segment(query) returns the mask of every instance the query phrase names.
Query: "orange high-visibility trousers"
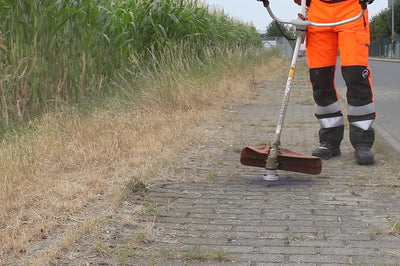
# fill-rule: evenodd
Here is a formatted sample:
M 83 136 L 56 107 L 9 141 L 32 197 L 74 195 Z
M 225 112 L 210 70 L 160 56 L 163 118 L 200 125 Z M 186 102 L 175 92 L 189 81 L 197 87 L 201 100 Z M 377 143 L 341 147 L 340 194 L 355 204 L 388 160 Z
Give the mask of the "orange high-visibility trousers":
M 319 27 L 309 26 L 307 30 L 307 40 L 306 45 L 309 50 L 308 61 L 310 68 L 330 66 L 336 64 L 337 50 L 340 50 L 341 66 L 352 65 L 368 65 L 368 57 L 370 40 L 368 16 L 368 10 L 365 11 L 364 17 L 350 23 L 334 27 Z M 309 20 L 313 22 L 326 23 L 341 21 L 355 16 L 359 14 L 361 10 L 361 6 L 358 0 L 347 0 L 342 2 L 329 4 L 318 0 L 313 0 L 309 8 L 308 15 Z
M 311 26 L 307 27 L 306 44 L 307 61 L 310 69 L 310 78 L 313 89 L 313 94 L 315 102 L 315 114 L 321 126 L 319 134 L 320 142 L 327 142 L 334 146 L 339 146 L 343 137 L 344 125 L 343 119 L 334 82 L 337 56 L 340 55 L 341 71 L 347 87 L 348 117 L 350 124 L 350 139 L 353 146 L 363 145 L 371 147 L 374 141 L 374 134 L 371 125 L 375 118 L 375 105 L 372 91 L 370 69 L 368 65 L 368 59 L 370 39 L 367 9 L 364 16 L 357 20 L 343 25 L 332 27 L 319 27 Z M 328 23 L 345 20 L 357 16 L 362 10 L 358 0 L 333 1 L 328 4 L 329 0 L 312 0 L 308 12 L 308 19 L 313 22 Z

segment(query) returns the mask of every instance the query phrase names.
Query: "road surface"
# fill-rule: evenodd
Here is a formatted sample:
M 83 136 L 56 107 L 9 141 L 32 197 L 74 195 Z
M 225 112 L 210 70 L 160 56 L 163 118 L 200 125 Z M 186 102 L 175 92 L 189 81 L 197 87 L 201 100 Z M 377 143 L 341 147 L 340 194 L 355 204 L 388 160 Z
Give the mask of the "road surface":
M 372 74 L 372 80 L 377 112 L 377 118 L 374 124 L 377 130 L 389 143 L 392 146 L 399 152 L 400 152 L 400 97 L 400 60 L 398 61 L 382 60 L 370 59 L 369 62 Z M 346 87 L 340 71 L 339 59 L 338 61 L 337 71 L 335 83 L 339 91 Z

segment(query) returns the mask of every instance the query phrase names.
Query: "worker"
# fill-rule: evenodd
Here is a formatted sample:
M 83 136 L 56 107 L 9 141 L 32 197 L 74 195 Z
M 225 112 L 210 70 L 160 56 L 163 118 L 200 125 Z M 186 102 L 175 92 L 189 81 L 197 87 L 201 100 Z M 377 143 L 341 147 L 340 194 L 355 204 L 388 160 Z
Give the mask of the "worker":
M 370 38 L 368 12 L 366 8 L 364 15 L 360 18 L 352 22 L 338 26 L 330 27 L 324 27 L 308 26 L 306 36 L 306 53 L 315 106 L 315 115 L 320 124 L 319 137 L 319 147 L 313 151 L 311 155 L 327 159 L 341 154 L 340 146 L 344 133 L 344 121 L 337 95 L 334 80 L 338 50 L 340 55 L 341 71 L 347 87 L 347 118 L 349 122 L 349 129 L 350 141 L 355 150 L 355 158 L 358 165 L 369 165 L 375 162 L 374 156 L 371 150 L 375 136 L 372 124 L 376 116 L 374 100 L 371 83 L 371 71 L 368 64 Z M 320 23 L 329 23 L 341 21 L 357 16 L 360 12 L 363 5 L 371 4 L 374 0 L 307 0 L 308 12 L 308 21 Z M 295 0 L 296 4 L 300 4 L 300 0 Z

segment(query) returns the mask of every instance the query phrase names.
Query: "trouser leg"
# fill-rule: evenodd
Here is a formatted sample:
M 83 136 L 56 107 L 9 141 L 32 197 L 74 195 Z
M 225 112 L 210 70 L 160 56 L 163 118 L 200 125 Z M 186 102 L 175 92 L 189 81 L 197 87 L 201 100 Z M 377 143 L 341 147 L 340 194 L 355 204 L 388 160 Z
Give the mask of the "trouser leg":
M 307 59 L 310 69 L 310 77 L 313 88 L 315 104 L 315 114 L 321 126 L 319 133 L 320 142 L 325 142 L 331 145 L 339 145 L 343 137 L 344 124 L 334 84 L 334 73 L 338 47 L 340 51 L 342 73 L 347 85 L 348 115 L 350 126 L 350 139 L 352 144 L 356 149 L 357 162 L 361 164 L 370 164 L 373 160 L 373 156 L 369 150 L 374 140 L 374 132 L 371 126 L 375 116 L 375 107 L 372 93 L 368 61 L 368 49 L 370 40 L 368 14 L 366 9 L 363 17 L 350 23 L 330 28 L 308 26 L 307 31 Z M 312 1 L 308 11 L 309 21 L 324 22 L 340 21 L 354 16 L 360 12 L 361 8 L 356 0 L 355 1 L 339 1 L 334 4 L 317 1 Z
M 370 77 L 370 69 L 366 66 L 342 66 L 342 73 L 347 85 L 348 117 L 350 125 L 350 140 L 353 147 L 363 146 L 366 147 L 371 148 L 374 142 L 375 137 L 372 125 L 376 115 L 375 112 L 375 105 L 372 92 Z
M 344 133 L 344 125 L 341 126 L 329 128 L 320 128 L 319 133 L 319 139 L 320 143 L 328 143 L 332 145 L 334 147 L 339 147 L 341 142 L 343 138 Z
M 352 125 L 350 125 L 350 141 L 353 147 L 358 147 L 362 146 L 364 147 L 371 148 L 373 145 L 375 138 L 375 133 L 373 128 L 371 127 L 366 130 L 364 130 L 356 126 Z
M 342 112 L 341 112 L 337 94 L 334 85 L 334 80 L 335 66 L 327 66 L 329 67 L 314 68 L 310 68 L 310 77 L 313 89 L 313 95 L 315 102 L 315 115 L 319 122 L 321 127 L 319 131 L 319 139 L 320 143 L 328 143 L 335 147 L 339 147 L 343 137 L 344 125 Z

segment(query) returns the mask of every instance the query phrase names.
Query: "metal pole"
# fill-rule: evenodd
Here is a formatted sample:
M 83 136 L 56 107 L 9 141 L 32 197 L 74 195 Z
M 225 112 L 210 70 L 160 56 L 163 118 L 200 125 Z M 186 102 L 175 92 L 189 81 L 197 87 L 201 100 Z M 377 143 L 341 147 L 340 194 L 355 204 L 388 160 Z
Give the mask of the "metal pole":
M 391 57 L 394 58 L 394 40 L 395 36 L 394 25 L 394 4 L 395 0 L 391 0 L 391 27 L 392 31 L 391 42 Z

